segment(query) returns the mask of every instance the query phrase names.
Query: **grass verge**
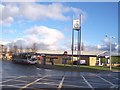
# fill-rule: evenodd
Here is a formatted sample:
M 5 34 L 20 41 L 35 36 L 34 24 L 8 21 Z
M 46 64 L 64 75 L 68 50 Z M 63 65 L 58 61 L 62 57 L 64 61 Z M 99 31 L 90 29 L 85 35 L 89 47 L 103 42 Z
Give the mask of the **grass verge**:
M 75 65 L 71 66 L 73 65 L 65 65 L 65 66 L 62 64 L 58 64 L 60 65 L 56 65 L 54 66 L 62 69 L 79 69 L 83 71 L 86 70 L 94 71 L 92 70 L 105 71 L 109 71 L 111 69 L 109 67 L 101 66 L 91 66 L 79 65 L 80 66 Z M 112 67 L 112 70 L 114 71 L 118 70 L 117 71 L 119 70 L 120 72 L 120 67 Z

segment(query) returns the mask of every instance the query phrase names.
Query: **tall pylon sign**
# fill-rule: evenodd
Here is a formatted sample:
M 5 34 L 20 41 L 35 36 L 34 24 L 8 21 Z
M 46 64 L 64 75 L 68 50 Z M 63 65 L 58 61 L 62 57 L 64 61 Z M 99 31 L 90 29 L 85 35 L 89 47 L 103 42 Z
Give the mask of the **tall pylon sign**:
M 74 54 L 73 56 L 74 52 L 74 31 L 77 31 L 78 35 L 77 46 L 77 58 L 78 56 L 77 60 L 78 58 L 78 63 L 80 63 L 80 59 L 81 51 L 81 15 L 82 17 L 81 13 L 78 19 L 74 19 L 74 18 L 73 16 L 73 21 L 71 22 L 73 22 L 72 35 L 72 62 L 73 64 L 73 60 Z

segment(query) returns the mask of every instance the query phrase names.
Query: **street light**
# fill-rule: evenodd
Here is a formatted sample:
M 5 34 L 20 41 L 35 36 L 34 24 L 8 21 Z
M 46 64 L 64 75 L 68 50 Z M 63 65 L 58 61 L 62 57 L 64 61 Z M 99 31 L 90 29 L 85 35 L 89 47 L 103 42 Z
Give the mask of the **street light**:
M 112 69 L 111 62 L 111 46 L 112 40 L 111 39 L 116 37 L 109 37 L 107 34 L 106 36 L 109 40 L 110 52 L 109 56 L 110 58 L 110 71 Z

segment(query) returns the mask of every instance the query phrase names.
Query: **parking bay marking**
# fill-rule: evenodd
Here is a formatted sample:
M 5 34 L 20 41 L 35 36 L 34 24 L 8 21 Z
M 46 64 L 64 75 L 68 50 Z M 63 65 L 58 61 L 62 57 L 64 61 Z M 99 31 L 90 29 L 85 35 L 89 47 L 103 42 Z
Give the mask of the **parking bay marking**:
M 120 78 L 114 77 L 112 77 L 118 80 L 120 80 Z
M 52 85 L 56 85 L 57 86 L 59 84 L 49 83 L 45 83 L 47 82 L 43 83 L 42 82 L 40 83 L 41 82 L 37 83 L 36 84 L 40 85 L 38 84 L 43 84 Z
M 28 81 L 20 80 L 15 80 L 13 81 L 22 82 L 26 82 Z
M 81 86 L 75 85 L 64 85 L 64 86 L 77 88 L 85 88 L 85 86 Z
M 3 86 L 7 87 L 8 86 L 9 87 L 20 88 L 20 86 L 12 85 L 0 85 L 3 87 Z M 4 89 L 5 88 L 3 88 L 3 89 Z
M 10 81 L 20 78 L 22 77 L 20 75 L 19 77 L 10 79 L 5 81 L 0 82 L 0 84 Z
M 110 87 L 116 87 L 116 85 L 109 81 L 101 77 L 102 76 L 96 76 L 98 77 L 104 81 L 110 84 L 111 85 L 113 85 Z
M 21 90 L 24 89 L 33 84 L 41 80 L 42 79 L 46 78 L 48 75 L 47 75 L 45 76 L 44 76 L 32 82 L 27 84 L 19 89 L 17 90 Z
M 58 87 L 59 89 L 62 88 L 63 83 L 65 78 L 65 77 L 64 75 Z
M 91 84 L 87 81 L 83 75 L 81 75 L 83 79 L 92 90 L 94 90 L 94 89 Z

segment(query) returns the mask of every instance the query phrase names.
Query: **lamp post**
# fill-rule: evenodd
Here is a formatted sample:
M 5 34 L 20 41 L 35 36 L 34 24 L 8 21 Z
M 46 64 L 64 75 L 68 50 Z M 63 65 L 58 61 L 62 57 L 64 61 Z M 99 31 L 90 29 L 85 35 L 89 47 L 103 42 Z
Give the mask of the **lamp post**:
M 109 58 L 110 56 L 109 60 L 110 66 L 110 70 L 112 70 L 111 59 L 111 46 L 112 40 L 111 39 L 116 37 L 110 37 L 107 35 L 105 36 L 109 39 L 109 43 L 110 49 L 109 47 L 110 51 Z

